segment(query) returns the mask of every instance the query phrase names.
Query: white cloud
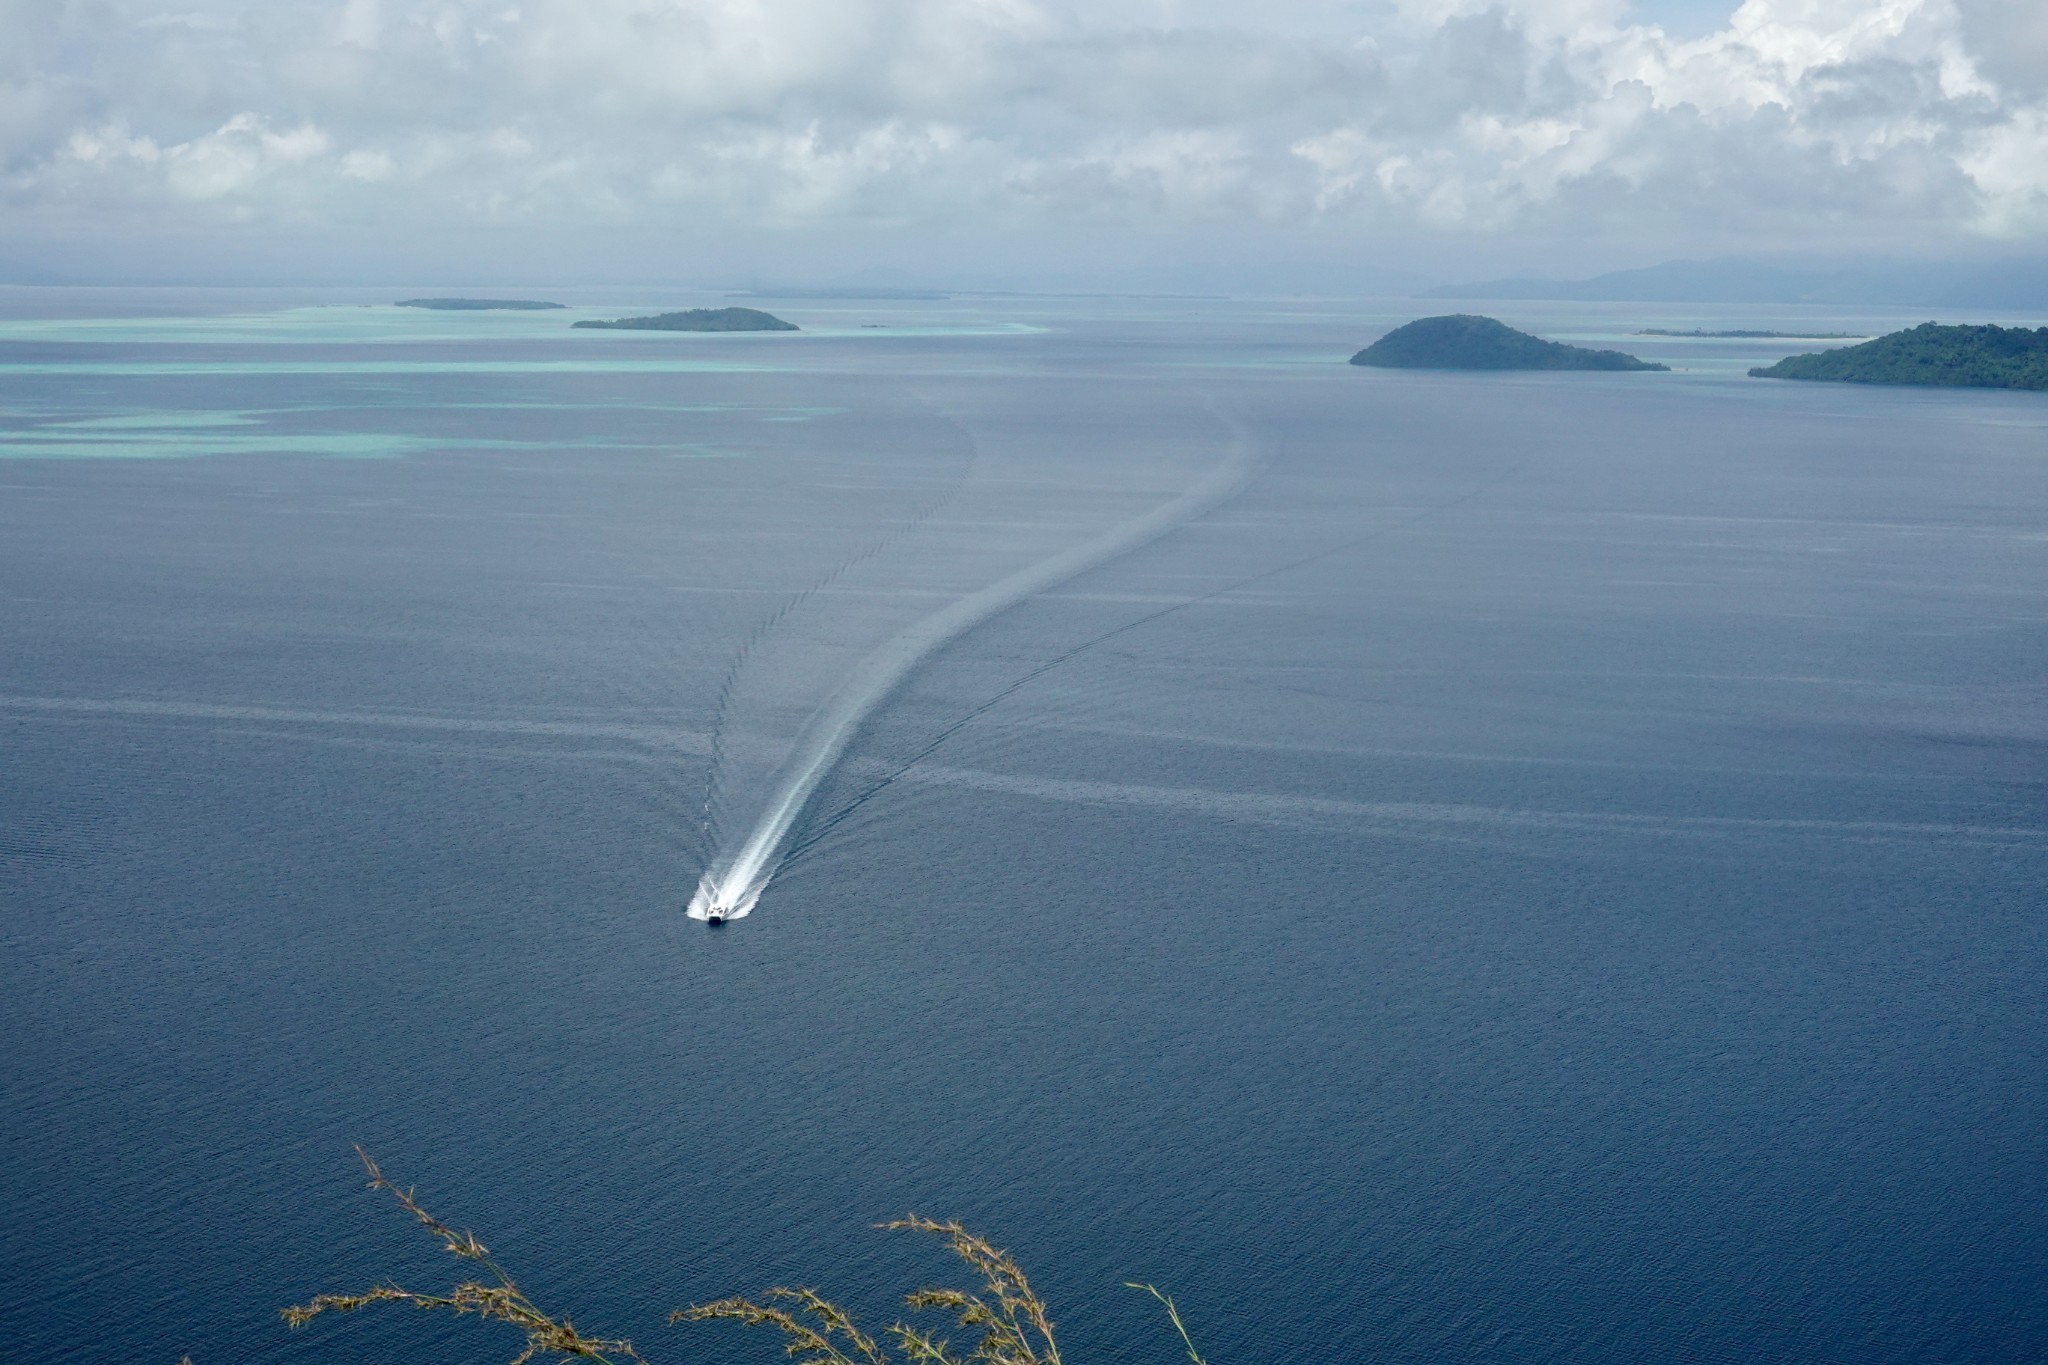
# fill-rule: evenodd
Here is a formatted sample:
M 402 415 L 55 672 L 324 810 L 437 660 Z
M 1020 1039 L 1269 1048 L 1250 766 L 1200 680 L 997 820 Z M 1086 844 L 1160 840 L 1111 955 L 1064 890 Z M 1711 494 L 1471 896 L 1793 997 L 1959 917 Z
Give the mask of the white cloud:
M 672 224 L 681 205 L 707 234 L 885 224 L 905 233 L 1032 221 L 1049 230 L 1240 223 L 1249 235 L 1292 224 L 1360 234 L 1532 234 L 1768 248 L 1798 244 L 1819 225 L 1862 244 L 1923 248 L 2041 233 L 2048 194 L 2048 8 L 1994 0 L 1746 0 L 1721 31 L 1684 41 L 1630 20 L 1626 0 L 1277 0 L 1263 9 L 1191 0 L 409 0 L 185 0 L 173 11 L 128 0 L 0 3 L 0 206 L 22 231 L 57 232 L 80 222 L 140 239 L 169 222 L 383 223 L 395 237 L 492 221 L 570 233 L 579 223 Z
M 249 190 L 275 174 L 327 155 L 330 139 L 319 129 L 306 124 L 283 132 L 273 131 L 263 116 L 245 111 L 231 118 L 209 134 L 166 148 L 161 157 L 166 183 L 175 194 L 194 199 L 217 199 Z
M 381 151 L 366 149 L 349 151 L 340 158 L 339 169 L 343 176 L 361 181 L 374 183 L 390 179 L 396 170 L 395 162 L 390 155 Z
M 1989 230 L 2013 238 L 2048 236 L 2048 179 L 2042 172 L 2048 164 L 2048 111 L 2037 108 L 2026 111 L 2021 117 L 1994 125 L 1971 140 L 1961 168 L 1985 192 Z

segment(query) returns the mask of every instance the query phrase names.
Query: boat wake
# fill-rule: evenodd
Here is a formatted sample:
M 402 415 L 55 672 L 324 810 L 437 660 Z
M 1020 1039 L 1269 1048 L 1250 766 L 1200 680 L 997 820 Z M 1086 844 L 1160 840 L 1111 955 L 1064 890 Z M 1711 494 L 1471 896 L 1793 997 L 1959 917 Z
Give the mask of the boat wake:
M 731 852 L 718 856 L 703 874 L 686 910 L 691 919 L 713 922 L 747 917 L 788 856 L 788 839 L 822 781 L 830 774 L 864 721 L 935 651 L 987 620 L 1063 582 L 1138 549 L 1222 502 L 1240 487 L 1255 467 L 1249 441 L 1234 426 L 1231 452 L 1188 490 L 1093 538 L 1048 557 L 965 596 L 903 630 L 859 661 L 806 723 L 770 783 L 768 797 L 745 838 Z

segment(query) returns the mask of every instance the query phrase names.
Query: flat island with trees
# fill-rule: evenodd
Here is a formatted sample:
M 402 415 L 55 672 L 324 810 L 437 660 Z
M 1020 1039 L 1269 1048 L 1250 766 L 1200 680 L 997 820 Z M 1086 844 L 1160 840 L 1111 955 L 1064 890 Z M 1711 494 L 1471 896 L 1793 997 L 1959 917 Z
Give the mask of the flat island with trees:
M 1962 325 L 1946 326 L 1930 322 L 1853 346 L 1789 357 L 1770 366 L 1750 369 L 1750 376 L 1800 380 L 1890 385 L 2006 388 L 2048 391 L 2048 327 L 2036 329 Z
M 400 300 L 394 306 L 446 311 L 520 310 L 562 310 L 566 305 L 547 301 L 445 297 Z
M 1351 358 L 1350 364 L 1371 367 L 1495 371 L 1527 370 L 1664 371 L 1669 367 L 1611 350 L 1597 350 L 1548 341 L 1514 329 L 1490 317 L 1456 314 L 1421 319 L 1396 328 Z
M 571 325 L 576 328 L 622 330 L 691 332 L 791 332 L 799 330 L 795 325 L 762 311 L 743 307 L 727 307 L 715 309 L 692 309 L 649 316 L 604 320 L 582 320 Z

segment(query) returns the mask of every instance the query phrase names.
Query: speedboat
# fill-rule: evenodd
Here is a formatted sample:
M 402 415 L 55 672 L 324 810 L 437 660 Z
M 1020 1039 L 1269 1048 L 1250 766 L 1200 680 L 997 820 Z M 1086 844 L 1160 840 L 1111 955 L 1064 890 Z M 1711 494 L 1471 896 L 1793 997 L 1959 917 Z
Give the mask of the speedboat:
M 727 916 L 725 908 L 714 905 L 705 910 L 705 922 L 712 926 L 722 925 L 726 920 Z

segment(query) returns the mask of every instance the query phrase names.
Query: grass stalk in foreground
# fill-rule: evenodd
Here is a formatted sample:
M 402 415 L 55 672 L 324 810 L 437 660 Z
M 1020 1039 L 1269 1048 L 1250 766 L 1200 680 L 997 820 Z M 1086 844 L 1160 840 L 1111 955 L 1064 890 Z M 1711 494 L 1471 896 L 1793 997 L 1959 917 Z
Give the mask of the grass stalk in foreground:
M 955 1353 L 949 1341 L 899 1321 L 885 1331 L 913 1365 L 1063 1365 L 1046 1308 L 1013 1258 L 955 1222 L 943 1223 L 914 1215 L 879 1226 L 892 1230 L 913 1230 L 945 1237 L 952 1252 L 976 1271 L 983 1285 L 979 1293 L 946 1288 L 923 1288 L 905 1296 L 910 1309 L 948 1311 L 962 1330 L 979 1333 L 979 1340 L 965 1356 Z M 809 1288 L 768 1290 L 766 1304 L 735 1297 L 676 1311 L 670 1321 L 730 1320 L 778 1328 L 786 1338 L 785 1353 L 800 1365 L 888 1365 L 889 1355 L 875 1340 L 860 1332 L 846 1313 Z M 816 1319 L 816 1327 L 799 1314 Z
M 545 1357 L 589 1360 L 604 1365 L 616 1365 L 614 1358 L 648 1365 L 628 1340 L 585 1337 L 566 1316 L 555 1318 L 541 1311 L 494 1260 L 472 1232 L 458 1232 L 423 1209 L 410 1189 L 401 1189 L 386 1178 L 370 1155 L 357 1145 L 356 1152 L 370 1178 L 369 1188 L 388 1192 L 453 1255 L 481 1266 L 488 1277 L 459 1283 L 444 1294 L 425 1294 L 387 1283 L 356 1294 L 321 1294 L 307 1303 L 284 1308 L 281 1315 L 292 1328 L 301 1328 L 323 1313 L 349 1313 L 380 1302 L 404 1303 L 418 1308 L 505 1322 L 526 1333 L 526 1347 L 511 1364 L 520 1365 Z
M 928 1233 L 945 1239 L 949 1250 L 973 1270 L 980 1283 L 978 1289 L 922 1288 L 904 1298 L 909 1309 L 945 1311 L 974 1341 L 964 1354 L 930 1331 L 898 1321 L 878 1339 L 862 1332 L 849 1314 L 811 1288 L 775 1287 L 758 1300 L 730 1297 L 672 1312 L 670 1323 L 723 1320 L 775 1328 L 785 1337 L 784 1354 L 797 1365 L 892 1365 L 883 1341 L 893 1342 L 909 1365 L 1063 1365 L 1047 1309 L 1012 1256 L 953 1221 L 941 1222 L 913 1214 L 880 1227 Z M 544 1314 L 497 1264 L 472 1232 L 458 1232 L 423 1209 L 410 1189 L 401 1189 L 388 1179 L 360 1145 L 355 1150 L 370 1178 L 370 1189 L 387 1192 L 453 1255 L 481 1266 L 486 1277 L 461 1282 L 444 1294 L 425 1294 L 387 1283 L 356 1294 L 324 1294 L 281 1311 L 290 1327 L 301 1328 L 323 1313 L 344 1313 L 387 1302 L 507 1323 L 525 1332 L 525 1348 L 511 1364 L 522 1365 L 544 1358 L 649 1365 L 628 1340 L 585 1337 L 569 1320 Z M 1132 1284 L 1163 1304 L 1194 1365 L 1207 1365 L 1196 1349 L 1171 1298 L 1151 1285 Z
M 1147 1292 L 1164 1306 L 1172 1325 L 1180 1337 L 1193 1365 L 1208 1365 L 1197 1350 L 1183 1322 L 1174 1299 L 1149 1283 L 1126 1282 L 1126 1287 Z

